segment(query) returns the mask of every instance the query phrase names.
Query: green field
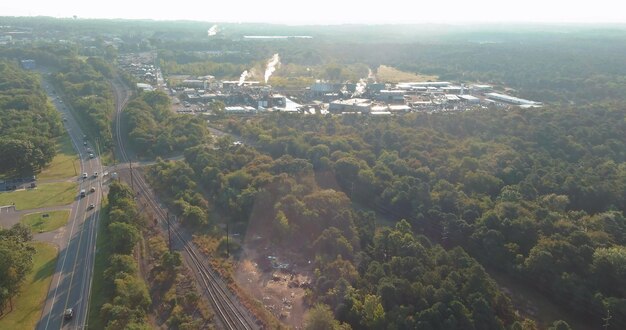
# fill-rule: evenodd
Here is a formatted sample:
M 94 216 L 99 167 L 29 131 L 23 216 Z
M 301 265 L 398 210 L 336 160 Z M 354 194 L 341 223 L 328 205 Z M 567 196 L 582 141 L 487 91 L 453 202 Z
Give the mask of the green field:
M 57 139 L 57 153 L 50 165 L 45 168 L 38 176 L 38 180 L 55 179 L 61 179 L 70 178 L 79 174 L 80 166 L 78 156 L 67 133 L 66 133 Z
M 29 226 L 34 233 L 38 233 L 50 231 L 57 229 L 65 225 L 69 218 L 70 214 L 70 210 L 59 210 L 57 211 L 32 213 L 24 215 L 21 220 L 22 223 Z M 43 217 L 44 214 L 48 214 L 48 217 Z
M 10 205 L 15 202 L 16 209 L 23 210 L 60 205 L 66 205 L 72 203 L 76 198 L 78 194 L 77 183 L 73 182 L 61 182 L 57 183 L 40 184 L 36 189 L 31 189 L 0 193 L 0 205 Z
M 97 248 L 94 264 L 94 269 L 92 285 L 91 299 L 89 302 L 88 323 L 91 329 L 104 329 L 104 324 L 100 314 L 100 310 L 103 304 L 110 300 L 111 292 L 105 291 L 104 284 L 104 272 L 107 266 L 109 256 L 112 254 L 110 242 L 104 232 L 106 223 L 108 222 L 108 202 L 103 200 L 96 244 Z
M 41 315 L 41 312 L 55 267 L 58 250 L 52 245 L 40 242 L 33 243 L 37 251 L 33 259 L 33 270 L 27 275 L 24 283 L 20 295 L 14 298 L 14 306 L 13 311 L 0 318 L 0 329 L 34 329 Z

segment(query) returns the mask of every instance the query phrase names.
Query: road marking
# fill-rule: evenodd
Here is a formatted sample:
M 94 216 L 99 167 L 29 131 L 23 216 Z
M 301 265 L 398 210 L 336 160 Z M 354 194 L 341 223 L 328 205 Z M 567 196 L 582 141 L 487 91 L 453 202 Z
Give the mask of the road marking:
M 65 264 L 67 257 L 68 250 L 70 246 L 73 235 L 77 217 L 82 198 L 80 198 L 76 203 L 74 217 L 71 230 L 68 239 L 68 243 L 65 248 L 65 252 L 64 257 L 58 277 L 53 296 L 53 300 L 50 309 L 47 319 L 45 329 L 49 327 L 50 318 L 54 309 L 57 293 L 61 278 L 63 277 L 63 272 Z M 74 145 L 75 148 L 78 152 L 78 149 L 74 140 L 69 132 L 68 133 L 70 139 Z M 84 168 L 83 160 L 79 157 L 80 161 L 81 173 Z M 83 182 L 79 186 L 79 192 L 81 188 L 83 183 Z M 44 307 L 45 310 L 45 304 Z

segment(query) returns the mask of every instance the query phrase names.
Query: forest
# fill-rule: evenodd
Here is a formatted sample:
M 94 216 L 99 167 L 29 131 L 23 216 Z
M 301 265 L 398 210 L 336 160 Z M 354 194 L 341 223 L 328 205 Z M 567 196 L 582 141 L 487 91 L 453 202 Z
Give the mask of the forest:
M 293 115 L 277 113 L 244 119 L 211 117 L 211 123 L 233 135 L 211 140 L 204 118 L 176 115 L 169 111 L 169 99 L 162 93 L 138 93 L 125 110 L 131 144 L 142 157 L 184 155 L 184 161 L 159 161 L 147 170 L 151 183 L 182 223 L 198 233 L 208 232 L 224 242 L 218 225 L 229 222 L 237 231 L 257 233 L 278 250 L 293 251 L 312 261 L 315 276 L 306 298 L 311 310 L 305 324 L 310 329 L 443 329 L 537 329 L 537 323 L 518 312 L 507 295 L 488 274 L 498 272 L 543 294 L 550 300 L 591 323 L 593 328 L 626 329 L 626 111 L 624 105 L 626 64 L 623 59 L 626 36 L 623 29 L 566 27 L 512 28 L 459 31 L 449 27 L 430 35 L 418 26 L 383 27 L 376 31 L 356 26 L 332 27 L 283 27 L 268 25 L 225 25 L 223 33 L 211 39 L 205 35 L 210 24 L 194 22 L 90 22 L 41 18 L 28 20 L 33 28 L 55 26 L 78 39 L 76 32 L 98 35 L 100 28 L 115 32 L 126 41 L 117 51 L 157 50 L 165 74 L 211 75 L 235 80 L 243 70 L 261 69 L 268 57 L 279 52 L 283 63 L 269 82 L 280 88 L 296 81 L 300 88 L 317 79 L 335 81 L 356 81 L 381 64 L 462 83 L 485 82 L 518 96 L 545 102 L 544 109 L 489 109 L 460 113 L 414 113 L 395 117 Z M 80 47 L 41 45 L 27 51 L 33 56 L 63 69 L 53 77 L 73 107 L 108 144 L 113 103 L 107 81 L 113 71 L 103 58 L 87 55 Z M 101 312 L 110 320 L 143 326 L 150 293 L 124 273 L 137 274 L 129 256 L 140 234 L 136 207 L 126 188 L 112 186 L 110 235 L 119 256 L 112 260 L 107 284 L 118 296 Z M 311 35 L 313 39 L 263 42 L 241 40 L 246 33 L 277 33 L 289 35 Z M 163 276 L 172 277 L 177 258 L 162 252 Z M 0 65 L 10 75 L 22 74 L 12 63 Z M 566 322 L 554 319 L 553 329 L 569 329 Z M 2 115 L 2 132 L 12 132 L 6 118 Z M 29 85 L 30 77 L 4 81 Z M 82 45 L 103 45 L 102 36 Z M 178 328 L 183 318 L 174 317 L 170 323 Z M 44 131 L 52 135 L 57 121 Z M 116 53 L 102 50 L 108 60 Z M 131 305 L 127 294 L 137 294 Z M 12 55 L 10 47 L 0 53 Z
M 612 329 L 621 329 L 626 322 L 626 292 L 622 292 L 626 277 L 626 218 L 625 111 L 619 107 L 589 107 L 553 107 L 542 109 L 505 111 L 494 109 L 456 114 L 414 114 L 384 119 L 361 116 L 328 117 L 275 114 L 252 120 L 224 119 L 224 128 L 245 141 L 245 145 L 234 145 L 231 137 L 220 138 L 213 147 L 199 146 L 185 150 L 185 162 L 161 162 L 151 170 L 159 189 L 168 195 L 183 221 L 193 226 L 216 224 L 215 210 L 246 229 L 270 238 L 285 250 L 297 246 L 303 255 L 315 258 L 318 275 L 310 302 L 327 304 L 337 319 L 355 328 L 378 328 L 382 323 L 390 328 L 420 327 L 429 328 L 533 328 L 532 322 L 515 315 L 508 300 L 497 288 L 482 267 L 497 270 L 550 295 L 551 299 L 599 325 L 610 310 Z M 396 224 L 388 228 L 374 228 L 375 217 L 382 215 L 395 219 Z
M 52 76 L 54 85 L 62 92 L 62 96 L 74 112 L 87 128 L 91 138 L 98 138 L 104 148 L 112 147 L 112 129 L 111 123 L 114 112 L 114 100 L 110 84 L 107 79 L 112 78 L 112 69 L 110 64 L 100 57 L 90 57 L 85 60 L 73 56 L 61 59 L 57 72 Z
M 125 328 L 140 329 L 150 329 L 147 318 L 147 314 L 152 302 L 146 285 L 139 275 L 138 264 L 132 253 L 140 239 L 141 229 L 144 225 L 146 220 L 138 211 L 137 206 L 133 198 L 133 194 L 129 187 L 119 182 L 114 182 L 110 187 L 108 195 L 109 202 L 107 211 L 108 215 L 105 234 L 109 237 L 111 254 L 108 259 L 108 265 L 104 273 L 104 282 L 105 291 L 109 297 L 108 301 L 102 306 L 100 312 L 106 329 L 121 329 Z
M 202 143 L 210 142 L 210 135 L 204 121 L 198 117 L 176 114 L 171 111 L 170 98 L 164 92 L 140 92 L 140 94 L 128 103 L 123 114 L 131 145 L 143 157 L 167 156 L 176 153 L 181 153 L 186 149 Z
M 41 88 L 39 77 L 20 68 L 15 61 L 5 60 L 0 60 L 0 154 L 3 158 L 0 162 L 0 175 L 24 175 L 36 173 L 51 162 L 56 152 L 54 139 L 62 134 L 61 117 L 48 101 L 45 91 Z
M 20 293 L 21 284 L 24 282 L 26 275 L 33 269 L 33 257 L 36 252 L 35 248 L 31 245 L 32 235 L 30 228 L 27 226 L 19 223 L 8 229 L 0 228 L 0 317 L 6 313 L 13 310 L 13 298 Z

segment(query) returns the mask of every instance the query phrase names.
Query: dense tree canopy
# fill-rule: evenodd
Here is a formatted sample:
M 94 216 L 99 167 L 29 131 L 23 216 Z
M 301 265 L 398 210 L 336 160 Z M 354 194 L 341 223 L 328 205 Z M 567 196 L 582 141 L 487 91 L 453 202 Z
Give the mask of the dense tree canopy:
M 103 305 L 100 311 L 107 329 L 120 329 L 124 328 L 141 329 L 150 329 L 146 316 L 152 303 L 147 287 L 143 280 L 139 275 L 137 262 L 132 254 L 135 246 L 139 240 L 141 228 L 144 224 L 143 216 L 138 213 L 133 193 L 127 185 L 114 181 L 110 186 L 108 196 L 109 204 L 107 229 L 105 233 L 111 243 L 114 254 L 109 257 L 107 267 L 104 272 L 105 286 L 111 294 L 111 299 Z
M 37 172 L 50 162 L 56 153 L 54 138 L 62 133 L 60 117 L 58 113 L 48 101 L 45 91 L 41 88 L 39 78 L 34 74 L 21 69 L 13 62 L 0 60 L 0 153 L 2 160 L 0 164 L 0 173 L 28 174 Z
M 12 299 L 19 292 L 26 275 L 32 270 L 33 264 L 33 257 L 35 253 L 35 248 L 31 246 L 32 235 L 29 227 L 18 223 L 9 229 L 4 229 L 0 228 L 0 315 L 3 315 L 8 304 L 13 310 Z
M 164 92 L 144 92 L 129 103 L 125 109 L 124 113 L 132 145 L 139 154 L 147 156 L 164 156 L 176 152 L 181 152 L 188 148 L 201 144 L 210 142 L 210 136 L 204 121 L 200 118 L 186 115 L 174 114 L 171 110 L 169 98 Z

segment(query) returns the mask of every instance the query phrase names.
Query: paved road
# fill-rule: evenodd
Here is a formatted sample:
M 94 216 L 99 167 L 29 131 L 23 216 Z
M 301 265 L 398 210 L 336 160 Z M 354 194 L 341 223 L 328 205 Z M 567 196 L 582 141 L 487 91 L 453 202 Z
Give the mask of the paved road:
M 86 147 L 96 148 L 93 144 L 83 145 L 83 134 L 77 122 L 62 101 L 57 98 L 52 88 L 48 83 L 44 82 L 44 88 L 53 99 L 53 103 L 66 119 L 64 123 L 76 150 L 80 156 L 81 173 L 87 173 L 89 177 L 85 179 L 79 179 L 79 190 L 84 188 L 87 193 L 86 197 L 80 198 L 77 190 L 77 200 L 74 204 L 70 219 L 64 229 L 59 232 L 62 236 L 59 256 L 57 260 L 57 264 L 37 329 L 72 329 L 83 328 L 87 326 L 87 315 L 95 254 L 95 247 L 98 221 L 100 214 L 100 205 L 102 197 L 102 176 L 93 177 L 94 172 L 103 173 L 97 150 L 92 151 L 96 157 L 90 158 Z M 63 318 L 63 311 L 67 308 L 74 308 L 74 318 L 66 322 Z M 96 189 L 95 193 L 89 193 L 91 186 Z M 87 209 L 90 204 L 95 204 L 95 209 Z

